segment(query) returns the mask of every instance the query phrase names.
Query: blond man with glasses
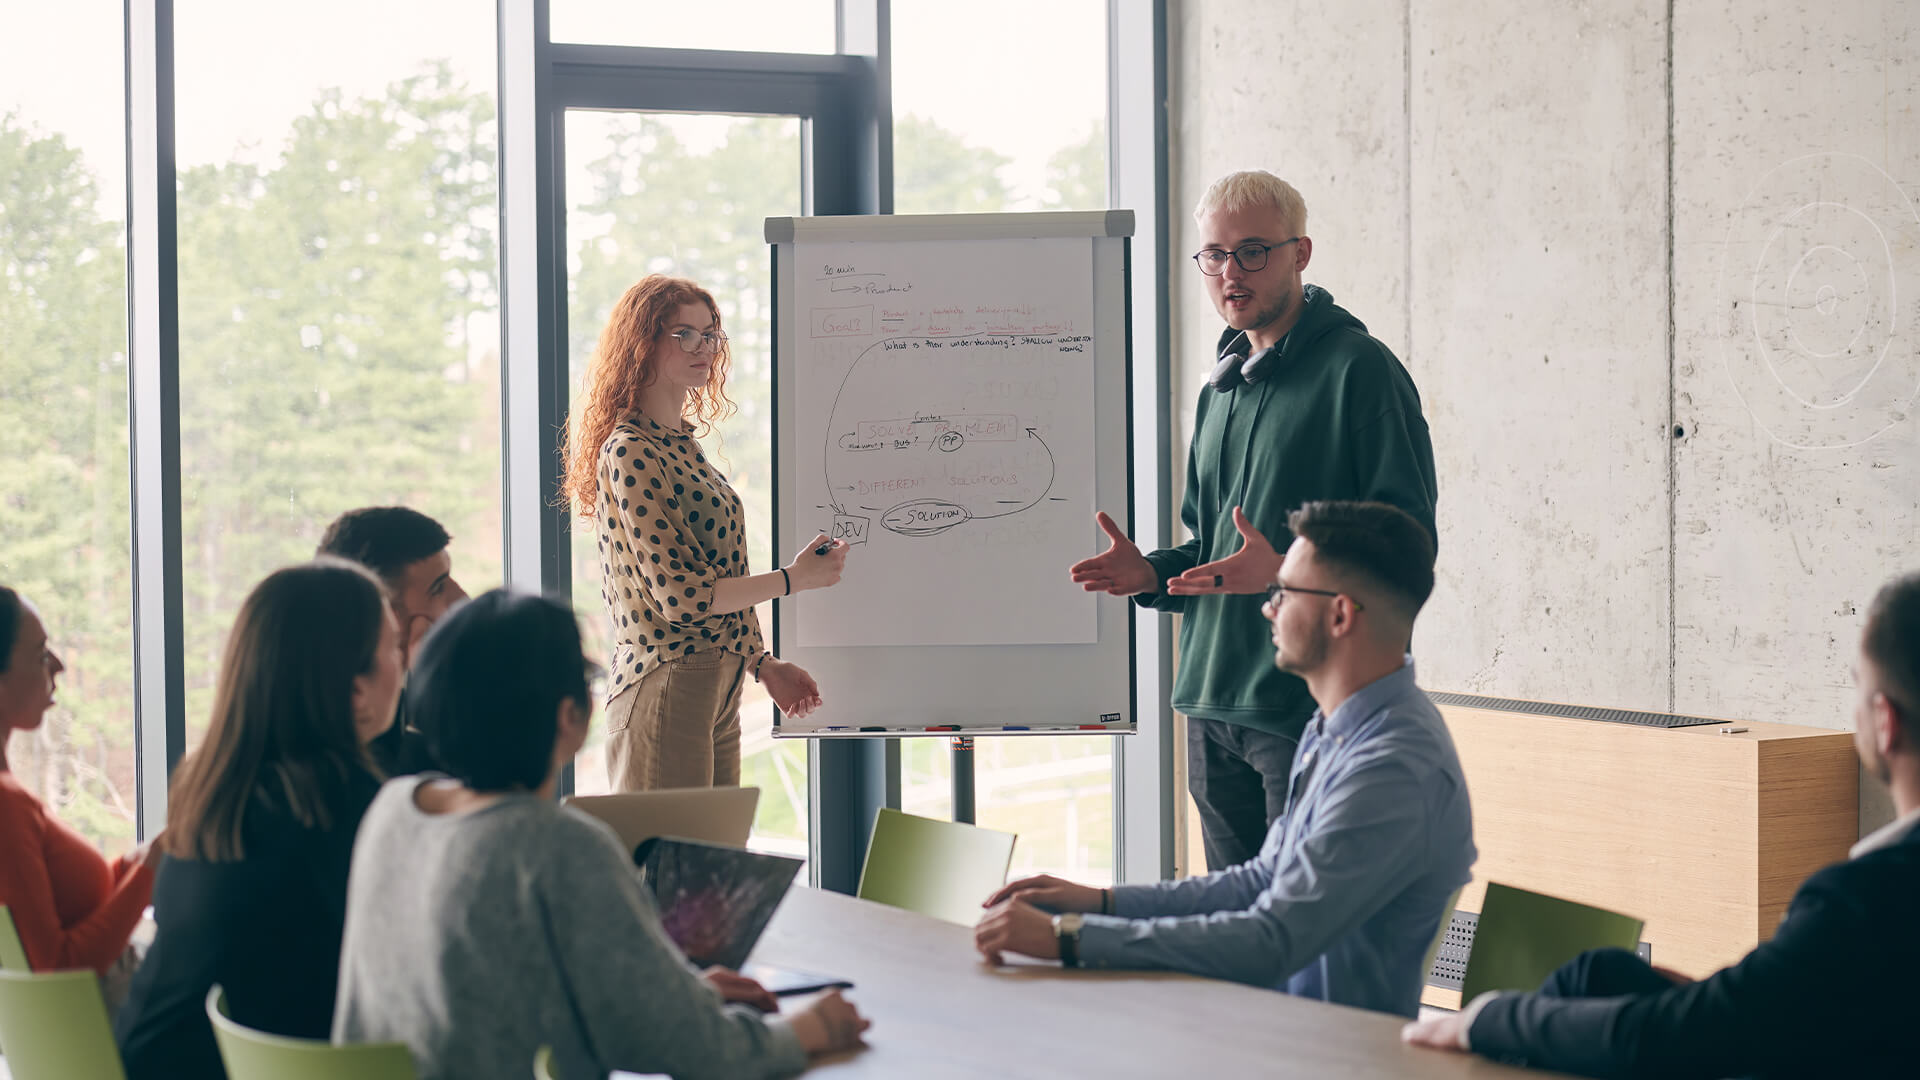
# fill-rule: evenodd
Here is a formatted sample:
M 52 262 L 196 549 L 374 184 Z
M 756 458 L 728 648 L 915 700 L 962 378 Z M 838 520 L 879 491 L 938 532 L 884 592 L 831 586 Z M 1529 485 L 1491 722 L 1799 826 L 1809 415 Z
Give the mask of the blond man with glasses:
M 1304 200 L 1291 185 L 1264 170 L 1231 173 L 1210 185 L 1195 211 L 1201 248 L 1192 257 L 1224 326 L 1216 345 L 1217 360 L 1197 402 L 1181 515 L 1191 539 L 1177 547 L 1142 553 L 1104 512 L 1096 518 L 1112 542 L 1107 552 L 1073 565 L 1071 576 L 1087 590 L 1132 596 L 1143 606 L 1181 614 L 1180 661 L 1171 704 L 1187 717 L 1190 789 L 1199 807 L 1208 866 L 1219 870 L 1251 860 L 1283 807 L 1292 758 L 1314 703 L 1302 679 L 1272 666 L 1272 648 L 1258 635 L 1263 600 L 1290 541 L 1287 511 L 1311 500 L 1373 500 L 1399 507 L 1433 535 L 1437 492 L 1431 444 L 1417 389 L 1400 361 L 1322 288 L 1302 282 L 1313 252 Z

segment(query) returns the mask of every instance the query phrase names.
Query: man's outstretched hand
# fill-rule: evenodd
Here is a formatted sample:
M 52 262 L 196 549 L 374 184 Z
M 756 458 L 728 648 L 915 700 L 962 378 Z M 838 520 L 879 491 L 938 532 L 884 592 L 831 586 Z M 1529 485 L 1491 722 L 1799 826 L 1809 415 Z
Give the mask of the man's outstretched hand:
M 1233 511 L 1233 519 L 1242 539 L 1241 549 L 1226 558 L 1197 566 L 1167 581 L 1166 590 L 1170 595 L 1251 594 L 1264 593 L 1273 585 L 1284 558 L 1236 506 Z
M 1099 510 L 1096 514 L 1096 522 L 1111 540 L 1109 548 L 1100 555 L 1075 563 L 1070 569 L 1071 579 L 1086 591 L 1125 596 L 1154 591 L 1158 586 L 1158 574 L 1137 547 L 1105 512 Z

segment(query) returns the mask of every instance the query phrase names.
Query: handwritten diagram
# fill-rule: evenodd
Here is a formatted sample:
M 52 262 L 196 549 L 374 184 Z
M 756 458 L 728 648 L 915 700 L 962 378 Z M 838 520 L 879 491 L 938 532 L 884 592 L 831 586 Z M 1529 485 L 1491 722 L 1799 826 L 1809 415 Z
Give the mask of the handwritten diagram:
M 1048 501 L 1060 469 L 1037 419 L 1030 422 L 1017 412 L 921 412 L 883 419 L 858 419 L 845 407 L 849 382 L 867 391 L 875 380 L 899 376 L 902 365 L 925 363 L 944 368 L 957 351 L 1014 349 L 1084 352 L 1089 340 L 1085 334 L 1021 335 L 945 339 L 930 337 L 884 339 L 872 346 L 849 367 L 829 416 L 823 458 L 828 505 L 834 514 L 830 534 L 858 545 L 870 539 L 874 525 L 904 537 L 932 536 L 971 522 L 988 521 L 1026 512 Z M 1057 392 L 1056 380 L 1014 380 L 988 382 L 987 396 Z M 913 495 L 883 508 L 868 499 L 884 503 L 901 494 Z M 906 372 L 917 384 L 924 373 Z M 880 364 L 895 370 L 883 375 Z M 1052 502 L 1071 501 L 1055 495 Z
M 1092 510 L 1093 374 L 1092 302 L 1085 241 L 836 244 L 825 255 L 802 248 L 796 256 L 805 339 L 797 343 L 796 411 L 802 460 L 818 452 L 818 468 L 800 477 L 802 504 L 817 514 L 813 526 L 855 546 L 843 583 L 800 604 L 798 627 L 803 644 L 989 644 L 1093 641 L 1096 637 L 1092 602 L 1068 583 L 1063 568 L 1082 555 Z

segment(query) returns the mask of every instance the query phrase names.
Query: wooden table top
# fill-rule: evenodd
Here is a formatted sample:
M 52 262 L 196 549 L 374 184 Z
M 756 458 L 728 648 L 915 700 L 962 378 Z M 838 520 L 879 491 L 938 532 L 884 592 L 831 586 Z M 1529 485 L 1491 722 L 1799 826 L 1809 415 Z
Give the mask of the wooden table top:
M 1215 1076 L 1346 1078 L 1485 1078 L 1547 1075 L 1500 1066 L 1473 1056 L 1414 1049 L 1400 1043 L 1400 1017 L 1326 1004 L 1222 981 L 1165 973 L 1062 970 L 1056 963 L 1028 962 L 993 969 L 973 950 L 971 929 L 831 892 L 798 887 L 791 890 L 753 954 L 757 961 L 850 979 L 856 986 L 846 994 L 873 1022 L 866 1049 L 823 1062 L 807 1074 L 834 1077 L 1096 1077 L 1169 1076 L 1198 1066 Z

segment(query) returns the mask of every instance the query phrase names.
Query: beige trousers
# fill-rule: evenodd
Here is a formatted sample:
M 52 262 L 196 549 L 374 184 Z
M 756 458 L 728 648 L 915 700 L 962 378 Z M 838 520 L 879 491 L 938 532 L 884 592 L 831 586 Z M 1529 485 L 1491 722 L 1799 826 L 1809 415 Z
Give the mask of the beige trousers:
M 622 792 L 691 787 L 738 786 L 740 773 L 740 709 L 746 658 L 735 652 L 713 649 L 664 661 L 608 703 L 606 757 L 610 791 Z

